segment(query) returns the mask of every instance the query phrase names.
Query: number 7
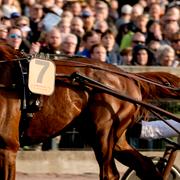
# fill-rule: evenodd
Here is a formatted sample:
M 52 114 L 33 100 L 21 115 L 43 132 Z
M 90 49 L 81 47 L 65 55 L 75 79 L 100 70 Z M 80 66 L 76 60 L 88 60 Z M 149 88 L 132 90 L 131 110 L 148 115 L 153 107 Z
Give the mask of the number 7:
M 45 75 L 45 73 L 47 70 L 49 66 L 49 62 L 47 61 L 43 61 L 35 60 L 35 64 L 43 66 L 42 67 L 42 69 L 41 69 L 37 78 L 37 83 L 42 83 L 44 75 Z

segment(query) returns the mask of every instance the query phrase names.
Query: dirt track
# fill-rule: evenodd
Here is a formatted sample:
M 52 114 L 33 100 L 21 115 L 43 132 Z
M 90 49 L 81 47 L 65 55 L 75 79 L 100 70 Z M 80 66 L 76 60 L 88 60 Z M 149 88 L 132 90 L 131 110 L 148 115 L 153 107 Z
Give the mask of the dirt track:
M 21 173 L 17 173 L 17 175 L 16 180 L 96 180 L 98 179 L 98 175 L 96 174 L 89 174 L 77 175 L 63 174 L 65 175 L 53 174 L 31 174 Z

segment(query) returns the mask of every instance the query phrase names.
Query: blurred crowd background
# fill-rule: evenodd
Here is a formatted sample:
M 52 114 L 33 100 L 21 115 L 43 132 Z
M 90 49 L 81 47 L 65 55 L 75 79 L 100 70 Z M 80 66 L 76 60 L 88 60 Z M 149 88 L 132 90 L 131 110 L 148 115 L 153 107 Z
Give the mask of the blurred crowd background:
M 117 65 L 163 66 L 168 66 L 175 67 L 179 66 L 180 50 L 180 27 L 179 29 L 180 15 L 180 1 L 162 0 L 134 0 L 130 1 L 120 0 L 20 0 L 0 0 L 0 43 L 6 43 L 13 48 L 21 50 L 27 53 L 35 54 L 38 53 L 61 54 L 73 56 L 74 55 L 80 55 L 94 59 Z

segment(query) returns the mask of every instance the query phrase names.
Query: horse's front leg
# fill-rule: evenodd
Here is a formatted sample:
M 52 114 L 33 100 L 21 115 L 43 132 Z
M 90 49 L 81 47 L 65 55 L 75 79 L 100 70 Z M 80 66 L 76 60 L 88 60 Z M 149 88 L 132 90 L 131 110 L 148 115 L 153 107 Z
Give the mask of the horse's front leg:
M 16 155 L 19 148 L 19 123 L 21 114 L 20 107 L 20 101 L 16 98 L 12 99 L 13 96 L 12 96 L 5 98 L 0 96 L 0 180 L 15 180 L 16 172 L 15 166 L 16 162 Z
M 16 172 L 15 163 L 16 157 L 16 153 L 11 151 L 12 150 L 0 149 L 0 179 L 3 180 L 15 180 Z
M 91 109 L 91 122 L 92 120 L 94 125 L 93 128 L 95 133 L 94 135 L 96 136 L 92 137 L 91 135 L 91 141 L 93 137 L 93 142 L 91 143 L 95 153 L 96 158 L 98 162 L 100 169 L 100 180 L 119 180 L 119 174 L 115 164 L 114 158 L 112 157 L 112 153 L 114 145 L 114 138 L 112 124 L 113 126 L 113 121 L 111 118 L 111 116 L 108 111 L 107 112 L 103 106 L 103 108 L 95 106 L 92 108 Z M 92 134 L 92 130 L 90 133 Z

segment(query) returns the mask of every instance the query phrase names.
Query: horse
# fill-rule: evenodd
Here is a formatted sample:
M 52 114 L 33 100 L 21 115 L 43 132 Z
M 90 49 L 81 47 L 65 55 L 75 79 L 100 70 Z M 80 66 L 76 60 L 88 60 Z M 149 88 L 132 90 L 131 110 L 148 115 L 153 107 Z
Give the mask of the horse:
M 117 67 L 97 61 L 84 58 L 76 57 L 71 58 L 67 57 L 63 57 L 56 61 L 54 61 L 56 65 L 56 73 L 59 74 L 56 79 L 56 84 L 54 93 L 50 96 L 39 96 L 43 105 L 39 111 L 33 114 L 32 118 L 28 123 L 28 127 L 24 128 L 23 136 L 21 140 L 21 144 L 33 144 L 41 142 L 49 138 L 57 135 L 79 117 L 83 119 L 85 124 L 88 125 L 89 135 L 91 138 L 91 144 L 96 156 L 100 169 L 100 180 L 115 180 L 120 178 L 114 161 L 114 157 L 131 167 L 132 162 L 131 158 L 137 160 L 132 167 L 137 171 L 139 176 L 146 179 L 146 177 L 160 179 L 153 164 L 129 146 L 125 137 L 126 129 L 136 121 L 136 116 L 139 112 L 140 106 L 117 98 L 93 87 L 88 88 L 81 83 L 74 83 L 73 79 L 69 79 L 69 75 L 75 72 L 78 72 L 109 87 L 127 95 L 137 100 L 143 100 L 141 89 L 142 83 L 138 80 L 120 75 L 116 75 L 121 72 Z M 19 130 L 21 111 L 21 95 L 18 88 L 10 85 L 19 83 L 19 73 L 17 65 L 18 60 L 13 59 L 23 57 L 15 52 L 11 52 L 8 47 L 4 46 L 0 48 L 1 59 L 5 59 L 8 63 L 3 62 L 6 66 L 1 67 L 1 77 L 6 77 L 7 73 L 9 78 L 3 78 L 0 82 L 3 86 L 0 91 L 0 104 L 1 114 L 0 153 L 0 171 L 1 177 L 5 180 L 15 180 L 15 161 L 20 142 L 19 135 Z M 173 76 L 175 79 L 174 86 L 179 88 L 180 78 Z M 177 97 L 179 93 L 172 93 L 170 90 L 165 92 L 170 96 Z M 135 167 L 141 164 L 143 174 Z M 123 154 L 130 154 L 127 159 L 122 157 Z M 170 85 L 173 79 L 169 78 Z M 6 91 L 8 86 L 11 91 Z M 15 72 L 18 76 L 13 76 Z M 2 70 L 6 67 L 6 71 Z M 153 93 L 156 93 L 155 89 Z M 143 175 L 145 172 L 146 176 Z

